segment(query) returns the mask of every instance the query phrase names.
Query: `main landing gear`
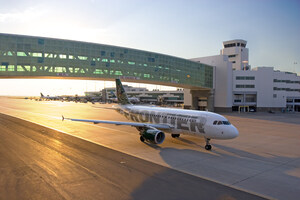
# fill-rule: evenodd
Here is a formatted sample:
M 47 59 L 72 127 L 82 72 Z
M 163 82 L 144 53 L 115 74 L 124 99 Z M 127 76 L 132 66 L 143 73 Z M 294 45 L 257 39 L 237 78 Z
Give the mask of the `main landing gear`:
M 140 141 L 142 142 L 146 141 L 145 140 L 143 136 L 140 136 Z
M 170 135 L 174 138 L 179 138 L 180 136 L 180 134 L 172 134 Z
M 210 142 L 210 139 L 209 138 L 205 138 L 206 143 L 205 148 L 207 150 L 211 150 L 212 147 L 209 142 Z

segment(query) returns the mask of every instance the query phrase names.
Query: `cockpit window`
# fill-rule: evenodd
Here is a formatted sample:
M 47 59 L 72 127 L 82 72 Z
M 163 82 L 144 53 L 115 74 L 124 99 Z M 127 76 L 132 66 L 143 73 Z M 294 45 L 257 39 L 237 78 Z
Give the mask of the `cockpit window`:
M 228 121 L 217 121 L 217 120 L 213 122 L 213 125 L 230 125 L 232 124 Z
M 226 125 L 230 125 L 232 124 L 228 121 L 223 121 L 223 124 Z

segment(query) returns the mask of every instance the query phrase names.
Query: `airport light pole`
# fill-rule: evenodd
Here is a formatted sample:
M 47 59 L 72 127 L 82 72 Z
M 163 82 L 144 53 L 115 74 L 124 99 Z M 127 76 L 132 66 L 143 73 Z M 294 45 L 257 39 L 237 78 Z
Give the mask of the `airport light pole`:
M 244 71 L 246 71 L 246 67 L 248 63 L 248 61 L 242 61 L 243 65 L 244 63 L 243 70 Z

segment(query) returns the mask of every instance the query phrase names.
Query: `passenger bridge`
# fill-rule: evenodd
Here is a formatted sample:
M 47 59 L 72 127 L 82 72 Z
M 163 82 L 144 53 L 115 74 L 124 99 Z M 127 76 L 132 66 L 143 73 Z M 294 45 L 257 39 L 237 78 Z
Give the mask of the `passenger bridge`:
M 146 83 L 186 88 L 198 91 L 210 91 L 213 87 L 213 67 L 208 65 L 180 58 L 157 53 L 121 47 L 99 44 L 58 39 L 8 34 L 0 34 L 0 78 L 53 78 L 58 79 L 113 80 L 120 77 L 124 82 Z
M 187 88 L 197 88 L 210 89 L 213 85 L 213 68 L 210 66 L 180 58 L 170 56 L 156 53 L 138 50 L 128 48 L 74 41 L 39 37 L 25 36 L 6 34 L 0 34 L 0 78 L 62 78 L 85 79 L 113 80 L 119 77 L 126 81 L 155 84 Z

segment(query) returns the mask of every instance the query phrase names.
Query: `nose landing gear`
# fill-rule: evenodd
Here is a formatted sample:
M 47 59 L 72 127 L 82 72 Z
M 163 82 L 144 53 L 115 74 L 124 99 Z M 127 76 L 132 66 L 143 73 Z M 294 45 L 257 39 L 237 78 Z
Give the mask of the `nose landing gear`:
M 180 134 L 172 134 L 170 135 L 174 138 L 179 138 L 180 136 Z
M 210 139 L 209 138 L 205 138 L 206 143 L 205 148 L 207 150 L 211 150 L 212 146 L 210 144 Z

